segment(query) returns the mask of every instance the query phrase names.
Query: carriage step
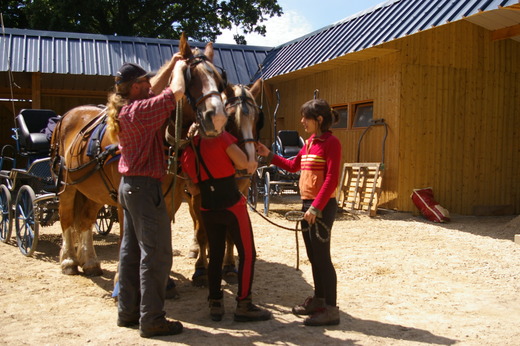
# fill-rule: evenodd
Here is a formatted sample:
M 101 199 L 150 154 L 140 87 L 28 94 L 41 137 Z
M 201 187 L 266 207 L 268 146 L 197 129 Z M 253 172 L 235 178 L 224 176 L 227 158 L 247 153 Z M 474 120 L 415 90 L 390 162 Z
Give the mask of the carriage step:
M 383 171 L 381 163 L 345 163 L 343 167 L 338 194 L 338 207 L 349 210 L 366 212 L 371 216 L 377 215 L 377 208 L 379 197 L 381 191 L 382 177 Z

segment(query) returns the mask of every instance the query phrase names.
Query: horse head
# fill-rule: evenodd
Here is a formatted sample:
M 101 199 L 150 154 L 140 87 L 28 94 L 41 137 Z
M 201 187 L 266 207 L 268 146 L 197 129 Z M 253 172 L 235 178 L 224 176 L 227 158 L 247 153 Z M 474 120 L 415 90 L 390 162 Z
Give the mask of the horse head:
M 221 95 L 226 86 L 225 74 L 217 69 L 213 63 L 214 54 L 213 45 L 210 41 L 206 46 L 203 53 L 197 48 L 192 49 L 189 45 L 184 33 L 180 39 L 179 50 L 182 56 L 186 59 L 188 67 L 186 68 L 184 77 L 185 83 L 185 92 L 186 98 L 196 116 L 196 120 L 200 127 L 202 134 L 206 136 L 216 136 L 220 134 L 226 125 L 227 117 Z
M 223 92 L 223 98 L 225 102 L 225 108 L 229 118 L 226 128 L 226 130 L 238 138 L 238 144 L 247 155 L 249 160 L 256 160 L 256 152 L 254 143 L 258 140 L 261 120 L 263 115 L 255 100 L 256 96 L 260 93 L 262 85 L 262 80 L 257 80 L 251 88 L 240 84 L 236 85 L 229 84 Z

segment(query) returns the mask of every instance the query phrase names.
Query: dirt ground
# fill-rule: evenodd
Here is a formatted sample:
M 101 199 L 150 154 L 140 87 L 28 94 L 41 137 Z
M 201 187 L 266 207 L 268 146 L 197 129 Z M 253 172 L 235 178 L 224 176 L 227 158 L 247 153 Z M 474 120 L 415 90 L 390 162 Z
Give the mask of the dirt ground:
M 299 242 L 299 271 L 297 269 L 295 232 L 277 228 L 251 212 L 258 256 L 254 286 L 254 301 L 272 311 L 275 317 L 267 322 L 239 323 L 233 321 L 235 285 L 224 284 L 226 314 L 221 322 L 210 321 L 206 300 L 208 289 L 193 287 L 191 281 L 195 260 L 188 257 L 193 225 L 184 203 L 173 226 L 173 246 L 176 251 L 172 270 L 180 295 L 180 299 L 167 301 L 165 308 L 169 317 L 182 321 L 186 329 L 181 335 L 144 339 L 140 338 L 136 329 L 118 328 L 116 324 L 116 305 L 111 296 L 112 282 L 117 266 L 119 229 L 117 224 L 108 236 L 95 236 L 96 251 L 102 262 L 104 275 L 100 277 L 66 276 L 61 274 L 58 261 L 61 238 L 59 224 L 40 229 L 40 242 L 33 257 L 25 257 L 19 252 L 14 237 L 9 244 L 0 244 L 0 344 L 19 345 L 68 345 L 72 344 L 113 345 L 152 345 L 169 343 L 191 345 L 219 344 L 226 345 L 410 345 L 427 344 L 450 345 L 518 345 L 520 341 L 520 245 L 513 242 L 514 235 L 520 233 L 520 223 L 513 217 L 474 217 L 453 215 L 449 224 L 435 224 L 408 213 L 383 212 L 374 218 L 346 213 L 339 214 L 332 232 L 332 252 L 338 278 L 338 301 L 341 319 L 340 326 L 324 327 L 304 327 L 301 318 L 291 314 L 291 307 L 312 293 L 312 280 L 303 242 Z M 270 219 L 293 229 L 295 223 L 283 219 L 284 212 L 298 209 L 299 203 L 293 196 L 273 197 Z

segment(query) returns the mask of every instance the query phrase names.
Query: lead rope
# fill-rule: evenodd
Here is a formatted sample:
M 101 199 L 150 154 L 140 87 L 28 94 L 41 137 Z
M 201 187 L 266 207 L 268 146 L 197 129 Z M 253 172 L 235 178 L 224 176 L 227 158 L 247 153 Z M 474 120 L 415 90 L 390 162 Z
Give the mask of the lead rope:
M 299 270 L 299 243 L 298 234 L 300 222 L 303 220 L 304 212 L 300 211 L 289 211 L 283 216 L 289 221 L 296 221 L 295 229 L 290 228 L 280 224 L 276 223 L 265 216 L 256 209 L 249 201 L 245 195 L 241 193 L 245 199 L 249 207 L 257 214 L 266 221 L 275 226 L 279 228 L 295 232 L 296 249 L 296 253 L 297 258 L 296 263 L 296 269 Z M 317 218 L 316 217 L 316 221 L 313 225 L 309 225 L 309 227 L 301 230 L 303 232 L 310 232 L 314 229 L 316 237 L 318 240 L 324 243 L 330 241 L 331 232 L 331 228 L 327 226 L 324 222 Z M 322 226 L 327 233 L 325 238 L 320 236 L 319 230 L 318 223 Z
M 177 100 L 176 109 L 175 131 L 174 150 L 173 155 L 169 155 L 169 161 L 173 159 L 173 163 L 170 161 L 169 168 L 173 166 L 173 173 L 171 168 L 168 173 L 173 174 L 173 188 L 171 194 L 171 219 L 174 224 L 175 222 L 175 213 L 174 209 L 175 201 L 175 192 L 177 179 L 178 163 L 178 152 L 180 144 L 181 138 L 180 140 L 182 125 L 182 110 L 183 112 L 182 100 Z

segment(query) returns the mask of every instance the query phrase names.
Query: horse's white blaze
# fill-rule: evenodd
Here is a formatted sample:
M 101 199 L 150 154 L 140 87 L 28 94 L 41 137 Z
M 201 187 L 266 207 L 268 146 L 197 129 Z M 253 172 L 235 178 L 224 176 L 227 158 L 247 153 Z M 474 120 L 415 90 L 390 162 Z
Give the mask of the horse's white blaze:
M 205 100 L 210 103 L 209 109 L 214 109 L 215 113 L 212 119 L 213 124 L 215 129 L 217 133 L 221 133 L 225 126 L 227 122 L 227 115 L 224 109 L 224 105 L 221 98 L 216 95 Z
M 244 149 L 247 155 L 250 162 L 255 161 L 256 161 L 256 150 L 255 146 L 253 142 L 245 142 L 244 145 Z M 254 139 L 254 135 L 252 131 L 252 125 L 250 126 L 243 126 L 242 129 L 242 134 L 244 139 Z
M 222 99 L 220 95 L 216 94 L 212 94 L 211 96 L 206 98 L 203 102 L 206 110 L 211 110 L 215 113 L 212 116 L 212 121 L 215 132 L 218 134 L 222 132 L 226 124 L 227 120 L 227 115 L 224 108 L 224 104 Z M 201 78 L 203 86 L 202 91 L 202 95 L 207 95 L 216 91 L 220 89 L 215 78 L 209 78 L 209 75 L 203 74 Z

